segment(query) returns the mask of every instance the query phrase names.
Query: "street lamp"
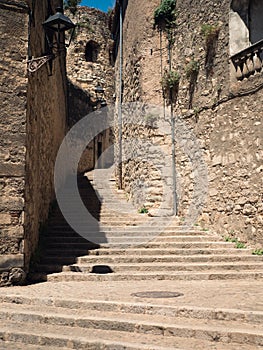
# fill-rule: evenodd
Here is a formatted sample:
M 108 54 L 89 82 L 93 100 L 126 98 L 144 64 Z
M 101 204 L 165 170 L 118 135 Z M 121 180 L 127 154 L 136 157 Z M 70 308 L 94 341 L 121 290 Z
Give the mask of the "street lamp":
M 56 8 L 56 14 L 51 16 L 42 24 L 44 28 L 46 34 L 46 38 L 50 49 L 51 49 L 52 51 L 55 46 L 57 46 L 58 54 L 61 49 L 61 44 L 62 46 L 62 51 L 65 47 L 69 47 L 70 44 L 74 35 L 75 30 L 76 26 L 68 17 L 63 14 L 63 10 L 61 7 L 57 7 L 59 8 Z M 66 31 L 70 31 L 70 34 L 68 42 L 64 42 L 64 34 Z M 54 33 L 55 35 L 55 43 L 52 41 L 53 37 Z M 62 38 L 62 43 L 61 41 Z
M 63 14 L 63 9 L 60 7 L 58 7 L 55 14 L 48 17 L 48 19 L 42 24 L 45 32 L 45 36 L 48 47 L 46 54 L 44 56 L 35 58 L 28 60 L 28 69 L 31 74 L 36 71 L 43 65 L 47 62 L 51 61 L 69 46 L 73 38 L 76 26 L 68 17 Z M 70 31 L 69 39 L 65 42 L 65 31 Z
M 97 85 L 94 90 L 96 95 L 96 100 L 97 106 L 98 104 L 100 108 L 105 107 L 107 106 L 107 102 L 106 101 L 103 97 L 104 97 L 104 91 L 103 87 L 102 87 L 99 85 Z

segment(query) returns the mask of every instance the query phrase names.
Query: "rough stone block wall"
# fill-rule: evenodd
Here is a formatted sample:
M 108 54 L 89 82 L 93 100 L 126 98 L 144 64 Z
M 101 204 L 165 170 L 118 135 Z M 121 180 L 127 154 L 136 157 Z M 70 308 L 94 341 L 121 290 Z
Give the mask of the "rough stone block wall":
M 27 269 L 31 255 L 36 250 L 39 238 L 38 232 L 45 223 L 48 217 L 50 205 L 55 198 L 54 193 L 53 179 L 54 173 L 54 166 L 58 149 L 66 132 L 67 108 L 67 89 L 65 53 L 63 52 L 52 61 L 52 75 L 49 75 L 49 65 L 45 64 L 40 69 L 33 73 L 29 74 L 28 82 L 26 146 L 27 151 L 26 160 L 25 223 L 25 265 Z M 48 9 L 46 2 L 37 2 L 34 7 L 30 4 L 32 15 L 30 25 L 30 33 L 29 50 L 31 56 L 38 57 L 43 56 L 46 50 L 45 37 L 42 24 L 48 17 L 51 13 L 55 13 L 55 8 L 62 5 L 62 1 L 55 0 L 51 2 L 52 9 Z
M 0 284 L 10 283 L 10 277 L 8 273 L 11 267 L 16 268 L 23 268 L 24 264 L 23 254 L 24 252 L 24 222 L 25 198 L 24 194 L 25 178 L 26 107 L 27 89 L 26 61 L 27 49 L 28 21 L 27 4 L 22 1 L 11 1 L 13 3 L 1 1 L 0 6 L 0 34 L 1 38 L 0 47 L 0 91 L 1 118 L 0 155 L 1 160 L 0 169 L 0 186 L 1 190 L 0 211 Z
M 172 66 L 181 76 L 175 114 L 178 119 L 175 129 L 176 137 L 176 153 L 177 175 L 180 186 L 178 191 L 179 199 L 179 214 L 185 216 L 192 201 L 198 202 L 198 194 L 194 192 L 195 183 L 194 174 L 196 170 L 193 166 L 194 149 L 191 150 L 191 142 L 185 138 L 190 154 L 186 156 L 184 147 L 179 146 L 183 138 L 180 134 L 181 123 L 194 134 L 199 143 L 199 148 L 205 161 L 208 174 L 207 197 L 200 220 L 205 226 L 213 228 L 225 236 L 234 235 L 259 245 L 263 245 L 262 190 L 262 116 L 260 111 L 262 102 L 262 73 L 257 73 L 239 82 L 233 75 L 233 66 L 229 59 L 229 18 L 230 6 L 229 1 L 190 1 L 177 0 L 178 15 L 173 52 Z M 124 77 L 124 93 L 125 101 L 140 101 L 162 105 L 161 72 L 168 68 L 168 60 L 167 43 L 164 35 L 160 38 L 159 33 L 153 30 L 153 15 L 155 8 L 159 5 L 160 1 L 142 2 L 134 0 L 129 2 L 124 21 L 124 57 L 123 61 Z M 149 165 L 147 175 L 140 165 L 136 168 L 132 166 L 125 166 L 123 183 L 130 185 L 136 171 L 136 177 L 145 176 L 149 178 L 152 170 Z M 208 24 L 220 29 L 214 42 L 212 54 L 207 48 L 206 39 L 202 33 L 202 27 Z M 200 69 L 194 85 L 187 73 L 187 67 L 192 60 L 200 62 Z M 126 129 L 124 138 L 131 138 L 135 134 Z M 164 137 L 163 144 L 171 145 L 168 137 Z M 138 127 L 137 132 L 147 135 L 146 129 L 140 131 Z M 115 68 L 118 70 L 118 60 Z
M 97 9 L 79 6 L 75 14 L 67 13 L 77 26 L 73 41 L 68 51 L 67 70 L 70 87 L 69 102 L 69 111 L 70 127 L 82 118 L 100 107 L 98 100 L 100 98 L 104 99 L 108 105 L 113 102 L 114 88 L 114 69 L 111 62 L 113 39 L 112 41 L 109 26 L 109 15 Z M 99 141 L 99 135 L 88 145 L 81 158 L 79 164 L 79 172 L 84 172 L 93 169 L 98 158 L 98 142 L 102 141 L 102 152 L 112 143 L 109 132 L 105 131 L 102 136 L 102 140 Z M 96 86 L 100 86 L 105 90 L 102 96 L 96 95 L 95 90 Z M 88 43 L 92 43 L 90 48 Z

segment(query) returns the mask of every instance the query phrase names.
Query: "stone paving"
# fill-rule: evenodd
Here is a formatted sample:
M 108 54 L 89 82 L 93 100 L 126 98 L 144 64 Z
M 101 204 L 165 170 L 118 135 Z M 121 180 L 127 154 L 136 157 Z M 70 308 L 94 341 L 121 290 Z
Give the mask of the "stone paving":
M 160 305 L 183 306 L 187 305 L 191 306 L 207 308 L 215 308 L 234 309 L 263 312 L 263 281 L 226 281 L 222 280 L 218 281 L 166 281 L 130 281 L 82 282 L 64 282 L 56 283 L 48 282 L 24 286 L 0 289 L 0 296 L 13 295 L 17 295 L 35 298 L 58 298 L 80 300 L 118 301 L 135 303 L 137 302 L 152 303 Z M 148 299 L 135 297 L 130 294 L 144 291 L 161 291 L 178 292 L 183 293 L 183 296 L 176 298 L 160 298 Z

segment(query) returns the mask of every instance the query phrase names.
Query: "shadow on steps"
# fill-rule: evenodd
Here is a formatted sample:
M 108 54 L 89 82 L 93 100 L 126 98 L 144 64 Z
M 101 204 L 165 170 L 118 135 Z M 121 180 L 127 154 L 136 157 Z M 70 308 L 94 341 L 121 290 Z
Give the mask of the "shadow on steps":
M 63 271 L 63 267 L 68 265 L 75 264 L 80 256 L 88 255 L 89 250 L 97 249 L 101 246 L 88 240 L 79 234 L 68 224 L 56 203 L 52 211 L 49 216 L 47 226 L 43 233 L 40 233 L 39 242 L 38 255 L 32 260 L 30 272 L 28 275 L 28 283 L 35 283 L 42 282 L 47 280 L 47 275 L 50 274 Z M 101 208 L 101 204 L 89 180 L 81 174 L 78 177 L 78 187 L 80 196 L 85 206 L 89 212 L 96 220 L 96 226 L 92 225 L 92 229 L 95 237 L 105 238 L 106 242 L 106 237 L 104 233 L 100 231 L 99 223 Z M 103 272 L 95 272 L 99 274 Z M 110 267 L 107 267 L 109 272 Z

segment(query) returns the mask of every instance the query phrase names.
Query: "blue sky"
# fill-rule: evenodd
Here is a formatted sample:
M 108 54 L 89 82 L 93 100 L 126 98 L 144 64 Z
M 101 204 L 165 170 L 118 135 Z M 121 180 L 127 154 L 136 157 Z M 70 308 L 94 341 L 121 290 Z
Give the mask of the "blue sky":
M 108 8 L 110 7 L 112 8 L 114 6 L 115 2 L 115 0 L 82 0 L 80 5 L 84 6 L 93 7 L 97 8 L 105 12 L 107 12 Z

